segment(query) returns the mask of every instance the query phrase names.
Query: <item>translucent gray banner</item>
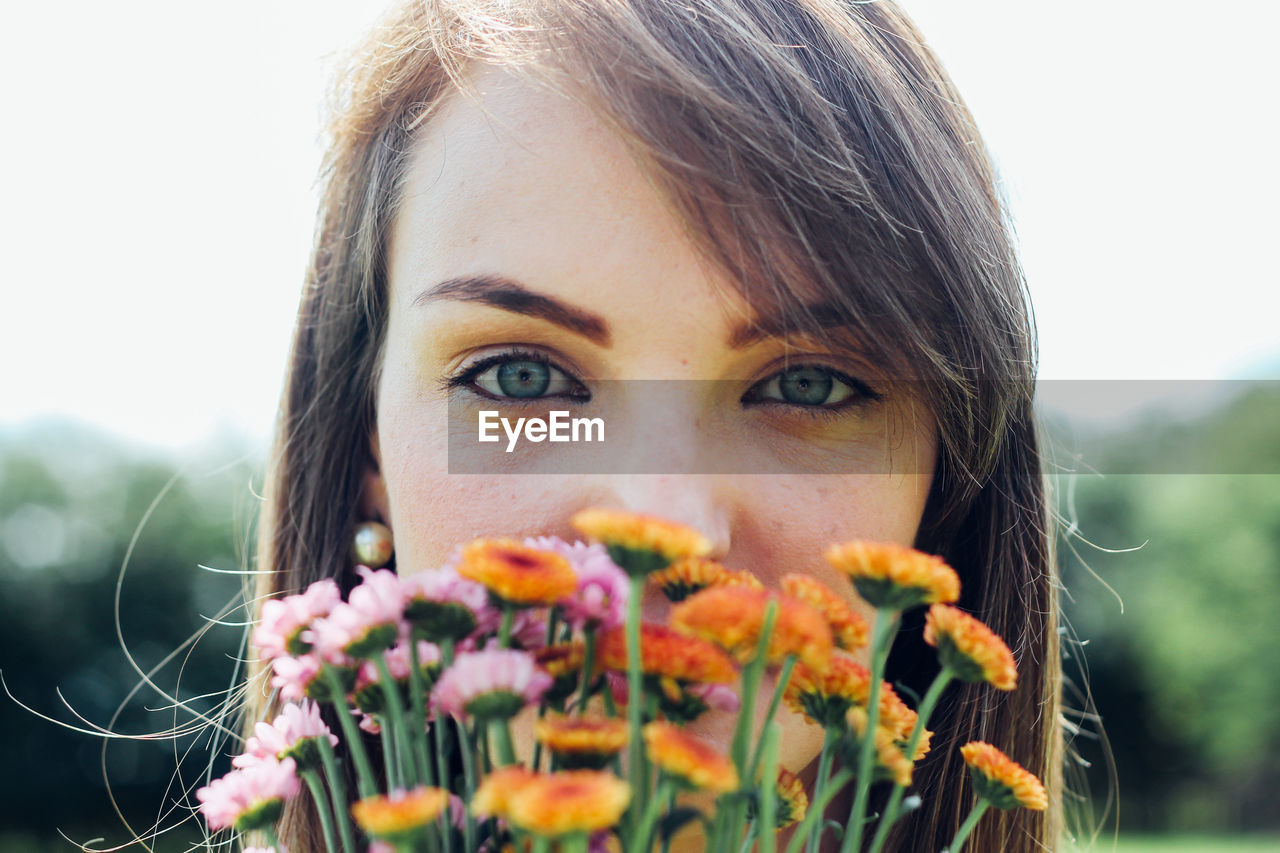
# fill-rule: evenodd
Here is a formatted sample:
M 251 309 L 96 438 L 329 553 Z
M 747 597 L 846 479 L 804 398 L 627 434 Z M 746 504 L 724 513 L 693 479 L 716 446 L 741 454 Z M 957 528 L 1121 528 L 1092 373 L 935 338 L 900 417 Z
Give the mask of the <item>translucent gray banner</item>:
M 450 474 L 573 475 L 611 474 L 872 475 L 901 477 L 932 473 L 937 445 L 933 390 L 914 381 L 848 381 L 815 372 L 750 384 L 736 381 L 659 380 L 593 381 L 587 386 L 519 381 L 451 391 L 448 406 L 448 470 Z M 1280 380 L 1043 380 L 1037 384 L 1036 405 L 1048 471 L 1085 474 L 1280 474 Z M 998 383 L 982 382 L 973 387 L 981 400 L 1009 396 Z

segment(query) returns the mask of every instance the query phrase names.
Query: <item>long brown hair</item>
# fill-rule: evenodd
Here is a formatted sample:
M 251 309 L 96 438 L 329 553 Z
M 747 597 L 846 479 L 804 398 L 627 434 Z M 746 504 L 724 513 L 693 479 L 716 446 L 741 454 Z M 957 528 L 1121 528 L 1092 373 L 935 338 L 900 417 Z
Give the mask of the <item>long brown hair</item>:
M 723 268 L 773 331 L 800 331 L 858 350 L 922 386 L 939 422 L 940 455 L 915 546 L 948 559 L 965 583 L 962 604 L 1008 640 L 1020 663 L 1020 687 L 1010 694 L 958 686 L 943 705 L 932 753 L 916 774 L 924 804 L 896 829 L 893 850 L 936 850 L 945 847 L 973 801 L 957 746 L 974 738 L 994 743 L 1044 779 L 1054 796 L 1048 813 L 1000 812 L 982 820 L 969 849 L 1023 852 L 1055 848 L 1061 831 L 1058 612 L 1045 484 L 1032 409 L 1036 356 L 1032 322 L 1009 225 L 989 157 L 963 101 L 911 22 L 891 2 L 851 3 L 844 0 L 420 0 L 396 9 L 354 55 L 338 87 L 314 255 L 302 296 L 259 545 L 265 596 L 295 591 L 324 576 L 353 585 L 348 546 L 371 454 L 377 374 L 386 318 L 386 247 L 415 133 L 448 97 L 467 91 L 468 69 L 480 62 L 502 65 L 585 102 L 629 144 L 704 252 Z M 937 664 L 908 629 L 890 661 L 890 678 L 921 691 Z M 295 850 L 314 844 L 305 807 L 290 813 L 281 838 Z M 251 690 L 250 716 L 266 715 L 267 697 Z

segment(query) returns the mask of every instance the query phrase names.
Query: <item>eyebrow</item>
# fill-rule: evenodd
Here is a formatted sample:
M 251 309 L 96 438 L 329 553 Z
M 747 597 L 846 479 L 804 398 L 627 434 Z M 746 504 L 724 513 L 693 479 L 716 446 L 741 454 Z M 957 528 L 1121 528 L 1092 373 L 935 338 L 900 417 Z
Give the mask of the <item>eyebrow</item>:
M 559 299 L 532 291 L 516 280 L 501 275 L 481 275 L 450 278 L 420 292 L 411 303 L 416 307 L 439 299 L 483 304 L 517 314 L 541 319 L 584 337 L 606 349 L 612 344 L 609 322 L 599 315 Z M 759 321 L 743 323 L 732 331 L 728 340 L 729 347 L 736 350 L 745 348 L 766 339 L 785 337 L 796 332 L 781 318 L 766 317 Z M 821 329 L 847 326 L 847 320 L 829 305 L 812 305 L 806 311 Z
M 611 344 L 611 334 L 608 322 L 598 315 L 558 299 L 531 291 L 518 282 L 502 276 L 484 275 L 451 278 L 424 290 L 412 302 L 416 307 L 440 299 L 479 303 L 514 313 L 547 321 L 586 338 L 596 344 L 608 348 Z
M 745 323 L 739 326 L 731 333 L 728 344 L 733 349 L 741 349 L 766 339 L 775 338 L 785 338 L 809 330 L 795 326 L 792 318 L 774 315 L 762 317 L 759 321 Z M 846 315 L 833 306 L 825 303 L 805 305 L 804 312 L 815 328 L 824 329 L 848 328 L 849 322 Z

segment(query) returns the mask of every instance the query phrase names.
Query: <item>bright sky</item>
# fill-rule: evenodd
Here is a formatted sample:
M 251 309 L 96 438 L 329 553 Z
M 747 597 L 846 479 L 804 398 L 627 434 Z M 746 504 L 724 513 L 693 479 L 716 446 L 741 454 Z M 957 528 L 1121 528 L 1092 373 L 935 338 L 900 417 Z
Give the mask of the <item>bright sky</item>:
M 273 417 L 314 218 L 319 106 L 333 56 L 374 20 L 384 3 L 352 0 L 227 0 L 214 4 L 129 0 L 112 2 L 9 3 L 0 32 L 0 74 L 7 83 L 2 221 L 4 307 L 0 315 L 0 427 L 50 413 L 73 415 L 141 440 L 183 447 L 224 428 L 263 438 Z M 1271 264 L 1280 189 L 1275 143 L 1273 35 L 1280 27 L 1280 6 L 1261 3 L 1203 3 L 1120 0 L 1089 6 L 1005 0 L 903 0 L 957 82 L 993 149 L 1012 199 L 1041 336 L 1042 379 L 1280 377 L 1280 282 Z

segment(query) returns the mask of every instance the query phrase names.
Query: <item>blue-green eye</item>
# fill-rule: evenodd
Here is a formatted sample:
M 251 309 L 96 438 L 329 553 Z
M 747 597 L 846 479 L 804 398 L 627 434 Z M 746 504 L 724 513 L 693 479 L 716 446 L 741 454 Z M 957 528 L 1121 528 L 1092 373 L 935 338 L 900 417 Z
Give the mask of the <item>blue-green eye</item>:
M 584 392 L 581 385 L 546 360 L 521 353 L 512 353 L 487 359 L 469 369 L 460 379 L 461 383 L 471 384 L 492 397 L 525 400 L 547 397 L 581 397 Z
M 802 365 L 785 369 L 753 387 L 744 398 L 744 402 L 775 401 L 802 407 L 840 408 L 842 404 L 850 403 L 862 398 L 879 399 L 879 395 L 863 384 L 832 369 L 815 365 Z

